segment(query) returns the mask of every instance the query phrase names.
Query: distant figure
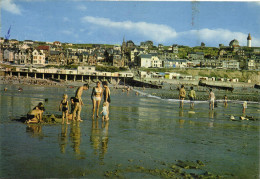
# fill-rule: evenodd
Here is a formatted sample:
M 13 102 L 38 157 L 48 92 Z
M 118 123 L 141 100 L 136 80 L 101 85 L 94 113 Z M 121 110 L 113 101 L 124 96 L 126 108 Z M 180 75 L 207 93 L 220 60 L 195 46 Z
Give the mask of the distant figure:
M 102 115 L 102 122 L 107 121 L 109 120 L 108 115 L 108 113 L 107 102 L 104 102 L 103 105 L 101 113 Z
M 196 94 L 194 90 L 193 91 L 193 87 L 190 87 L 191 90 L 190 91 L 188 95 L 190 100 L 190 107 L 193 108 L 194 108 L 194 101 L 196 97 Z
M 103 92 L 103 90 L 101 86 L 100 85 L 100 81 L 98 81 L 92 91 L 91 97 L 93 105 L 93 111 L 92 109 L 93 114 L 92 118 L 93 117 L 95 116 L 95 109 L 96 111 L 96 116 L 98 117 L 99 117 L 98 112 L 99 112 L 99 108 Z
M 7 91 L 7 87 L 6 88 L 5 86 L 4 91 Z
M 181 85 L 181 89 L 179 91 L 180 107 L 180 108 L 184 108 L 183 107 L 184 100 L 186 96 L 186 92 L 184 88 L 184 85 Z
M 66 118 L 66 124 L 70 124 L 68 121 L 69 104 L 67 100 L 68 96 L 69 95 L 65 94 L 63 95 L 63 99 L 60 104 L 59 109 L 61 112 L 62 110 L 62 124 L 64 124 L 64 118 Z
M 84 84 L 84 85 L 78 88 L 75 95 L 74 103 L 75 107 L 73 112 L 73 116 L 72 117 L 73 121 L 75 121 L 75 117 L 77 121 L 83 121 L 80 118 L 80 116 L 82 105 L 84 105 L 84 104 L 81 97 L 83 92 L 83 90 L 87 90 L 89 89 L 89 85 L 88 84 Z M 77 119 L 76 117 L 77 114 Z
M 43 113 L 45 110 L 45 108 L 41 106 L 41 107 L 36 106 L 35 109 L 32 110 L 27 113 L 27 120 L 26 122 L 27 124 L 32 123 L 38 123 L 42 121 L 42 117 Z
M 212 109 L 213 111 L 214 107 L 215 95 L 213 91 L 211 90 L 213 89 L 210 89 L 209 98 L 209 109 Z
M 224 97 L 224 106 L 227 107 L 227 101 L 228 99 L 226 94 Z
M 245 100 L 242 106 L 243 106 L 243 113 L 247 112 L 246 111 L 247 106 L 247 102 Z
M 104 102 L 105 103 L 106 101 L 107 105 L 107 114 L 109 119 L 109 108 L 111 101 L 110 94 L 110 90 L 108 86 L 108 82 L 106 81 L 104 82 L 102 83 L 104 84 L 102 84 L 104 88 L 103 92 Z
M 140 94 L 137 92 L 134 94 L 137 96 Z
M 19 92 L 23 91 L 23 90 L 20 86 L 18 89 Z

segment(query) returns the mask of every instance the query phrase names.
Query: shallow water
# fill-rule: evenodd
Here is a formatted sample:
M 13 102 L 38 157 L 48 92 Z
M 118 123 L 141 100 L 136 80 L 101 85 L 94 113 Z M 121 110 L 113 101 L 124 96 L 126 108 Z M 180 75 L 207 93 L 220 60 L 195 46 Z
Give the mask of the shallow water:
M 104 172 L 114 170 L 119 166 L 123 167 L 139 165 L 148 168 L 162 168 L 162 163 L 176 163 L 176 160 L 202 161 L 206 166 L 202 169 L 229 178 L 258 178 L 259 174 L 259 121 L 229 121 L 230 115 L 234 115 L 236 119 L 243 114 L 240 102 L 229 102 L 227 109 L 219 102 L 218 107 L 213 111 L 208 110 L 208 102 L 197 102 L 193 111 L 189 108 L 188 100 L 184 105 L 184 109 L 180 109 L 178 101 L 174 100 L 165 100 L 146 94 L 135 96 L 135 92 L 123 93 L 119 90 L 112 90 L 111 97 L 112 101 L 110 109 L 110 123 L 102 126 L 101 119 L 92 121 L 91 103 L 90 96 L 91 90 L 84 92 L 83 97 L 84 106 L 82 112 L 83 122 L 66 126 L 56 125 L 28 125 L 12 120 L 25 114 L 38 103 L 48 99 L 45 104 L 46 112 L 59 114 L 58 107 L 63 93 L 67 93 L 70 97 L 74 95 L 76 89 L 48 87 L 39 87 L 23 86 L 23 92 L 17 92 L 18 86 L 9 85 L 7 93 L 3 91 L 5 85 L 0 85 L 0 119 L 1 165 L 0 176 L 9 178 L 16 177 L 22 178 L 47 177 L 75 177 L 104 178 Z M 247 115 L 259 117 L 259 103 L 248 103 Z M 150 175 L 131 172 L 123 175 L 127 178 L 151 177 Z

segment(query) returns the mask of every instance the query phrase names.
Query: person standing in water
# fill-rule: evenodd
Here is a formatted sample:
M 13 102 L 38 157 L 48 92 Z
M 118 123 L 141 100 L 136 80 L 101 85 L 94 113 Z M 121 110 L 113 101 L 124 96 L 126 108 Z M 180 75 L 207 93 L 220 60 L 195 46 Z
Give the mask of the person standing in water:
M 104 84 L 102 84 L 104 88 L 104 93 L 103 91 L 104 97 L 104 103 L 108 103 L 106 104 L 107 106 L 107 115 L 109 120 L 109 107 L 111 102 L 110 95 L 110 90 L 108 86 L 108 82 L 106 81 L 104 82 L 102 83 Z
M 62 110 L 62 124 L 64 124 L 64 118 L 66 118 L 66 124 L 70 124 L 68 121 L 69 106 L 68 99 L 67 101 L 68 95 L 66 94 L 63 95 L 63 100 L 61 102 L 59 108 L 61 112 Z
M 101 100 L 102 94 L 103 94 L 103 90 L 101 86 L 100 85 L 100 81 L 98 81 L 92 91 L 91 97 L 93 105 L 93 114 L 92 118 L 93 117 L 95 116 L 95 110 L 96 112 L 96 116 L 98 117 L 99 117 L 98 112 L 99 112 L 99 108 Z
M 181 89 L 179 91 L 180 107 L 180 108 L 184 108 L 183 107 L 184 100 L 186 96 L 186 92 L 184 88 L 184 85 L 181 85 Z
M 194 101 L 196 97 L 196 94 L 194 90 L 193 91 L 193 87 L 190 87 L 191 90 L 190 91 L 188 95 L 190 100 L 190 107 L 193 108 L 194 108 Z
M 247 106 L 247 102 L 245 100 L 242 105 L 243 107 L 243 113 L 245 114 Z
M 77 120 L 78 121 L 83 121 L 80 119 L 81 109 L 83 104 L 84 106 L 84 104 L 81 97 L 83 92 L 83 90 L 87 90 L 89 89 L 89 85 L 88 84 L 84 84 L 84 85 L 78 88 L 75 95 L 74 102 L 74 109 L 72 117 L 73 121 Z M 76 117 L 77 114 L 77 119 Z
M 224 97 L 224 106 L 227 107 L 227 101 L 228 99 L 226 94 Z
M 209 98 L 209 109 L 212 109 L 213 111 L 214 107 L 215 95 L 213 91 L 211 90 L 213 89 L 210 89 Z

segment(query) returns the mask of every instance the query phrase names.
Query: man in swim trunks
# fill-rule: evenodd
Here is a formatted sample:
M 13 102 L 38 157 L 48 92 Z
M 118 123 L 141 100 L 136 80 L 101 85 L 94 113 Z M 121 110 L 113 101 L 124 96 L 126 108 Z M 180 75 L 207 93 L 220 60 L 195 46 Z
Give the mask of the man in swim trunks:
M 190 102 L 190 106 L 193 110 L 194 106 L 194 101 L 196 97 L 196 94 L 193 88 L 194 87 L 190 87 L 191 90 L 190 91 L 188 96 L 189 96 Z
M 81 97 L 83 92 L 83 90 L 87 90 L 89 89 L 89 85 L 88 84 L 84 84 L 84 85 L 78 88 L 75 95 L 74 104 L 74 109 L 72 118 L 74 122 L 75 120 L 80 121 L 83 121 L 80 118 L 80 116 L 82 105 L 84 105 L 84 104 Z M 75 118 L 77 114 L 77 118 L 75 119 Z
M 186 92 L 184 88 L 184 85 L 181 85 L 181 89 L 179 91 L 180 107 L 180 108 L 184 108 L 183 107 L 184 100 L 186 96 Z

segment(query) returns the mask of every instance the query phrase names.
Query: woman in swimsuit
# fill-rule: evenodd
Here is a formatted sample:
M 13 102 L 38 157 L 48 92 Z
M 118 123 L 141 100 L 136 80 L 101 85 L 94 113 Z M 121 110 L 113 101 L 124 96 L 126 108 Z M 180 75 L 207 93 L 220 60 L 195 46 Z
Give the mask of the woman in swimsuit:
M 63 95 L 63 99 L 60 104 L 60 108 L 59 108 L 62 112 L 62 124 L 64 124 L 64 118 L 66 118 L 66 123 L 69 124 L 70 124 L 68 121 L 68 116 L 69 106 L 68 99 L 67 101 L 68 96 L 69 95 L 65 94 Z
M 100 87 L 100 83 L 99 80 L 96 84 L 96 87 L 93 88 L 91 97 L 93 105 L 93 118 L 95 114 L 95 108 L 96 110 L 96 116 L 98 117 L 99 108 L 101 100 L 102 94 L 103 94 L 103 90 L 101 86 Z

